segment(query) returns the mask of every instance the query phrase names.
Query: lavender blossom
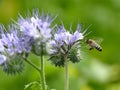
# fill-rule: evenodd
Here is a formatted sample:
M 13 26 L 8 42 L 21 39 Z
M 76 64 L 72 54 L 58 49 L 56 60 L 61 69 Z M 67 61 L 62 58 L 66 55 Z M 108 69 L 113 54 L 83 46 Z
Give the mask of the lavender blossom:
M 23 64 L 22 63 L 22 59 L 23 53 L 27 53 L 31 50 L 31 46 L 30 39 L 26 37 L 25 38 L 22 34 L 21 36 L 20 33 L 14 26 L 14 25 L 9 27 L 8 30 L 9 31 L 3 32 L 5 31 L 2 25 L 0 27 L 1 27 L 1 31 L 0 46 L 0 65 L 3 66 L 3 70 L 9 73 L 13 73 L 20 72 L 22 69 Z
M 47 41 L 51 38 L 51 33 L 53 28 L 51 28 L 51 24 L 52 22 L 55 18 L 52 19 L 50 16 L 51 15 L 42 15 L 40 16 L 38 11 L 37 11 L 33 14 L 34 15 L 25 19 L 21 16 L 19 17 L 22 17 L 18 20 L 18 24 L 20 28 L 20 30 L 22 33 L 24 35 L 33 39 L 34 40 L 34 44 L 31 46 L 33 46 L 32 49 L 33 53 L 37 55 L 45 54 L 46 52 L 46 45 Z
M 53 40 L 52 40 L 49 42 L 51 47 L 50 51 L 50 55 L 51 55 L 50 59 L 54 65 L 55 64 L 57 66 L 64 66 L 64 63 L 63 56 L 67 54 L 70 61 L 74 62 L 78 62 L 79 60 L 78 55 L 79 57 L 80 52 L 79 54 L 80 41 L 84 38 L 83 33 L 80 32 L 80 30 L 76 30 L 73 34 L 68 31 L 62 26 L 60 26 L 55 34 Z
M 44 42 L 46 42 L 48 38 L 49 39 L 51 36 L 51 30 L 52 32 L 51 24 L 52 22 L 55 18 L 52 19 L 50 16 L 51 15 L 41 16 L 39 15 L 38 11 L 36 11 L 33 16 L 29 17 L 25 19 L 21 16 L 21 17 L 18 21 L 18 23 L 20 27 L 20 31 L 22 31 L 24 35 L 25 35 L 35 38 L 33 39 L 38 39 L 39 38 Z

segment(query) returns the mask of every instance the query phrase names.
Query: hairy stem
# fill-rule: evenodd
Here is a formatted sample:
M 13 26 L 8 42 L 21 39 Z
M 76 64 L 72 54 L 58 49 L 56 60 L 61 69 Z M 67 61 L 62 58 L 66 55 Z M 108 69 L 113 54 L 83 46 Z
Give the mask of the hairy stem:
M 43 55 L 41 55 L 41 68 L 40 66 L 41 70 L 41 74 L 40 72 L 42 85 L 42 90 L 46 90 L 46 84 L 45 77 L 44 66 L 44 62 Z
M 33 63 L 29 60 L 27 58 L 23 57 L 24 61 L 25 61 L 29 64 L 39 72 L 41 77 L 41 80 L 42 84 L 41 82 L 42 86 L 42 90 L 46 90 L 46 86 L 45 77 L 44 67 L 44 63 L 43 56 L 41 56 L 41 67 L 39 68 Z M 40 70 L 40 68 L 41 68 L 41 69 Z
M 41 69 L 40 69 L 34 64 L 29 60 L 27 58 L 23 57 L 24 61 L 25 61 L 29 64 L 39 72 L 41 73 Z
M 65 90 L 69 90 L 69 75 L 68 68 L 67 55 L 64 55 L 65 65 Z

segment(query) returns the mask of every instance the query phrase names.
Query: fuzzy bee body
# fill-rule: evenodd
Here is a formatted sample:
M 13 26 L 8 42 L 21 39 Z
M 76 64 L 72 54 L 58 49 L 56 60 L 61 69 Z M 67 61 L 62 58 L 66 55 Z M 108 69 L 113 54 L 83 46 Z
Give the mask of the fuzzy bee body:
M 95 48 L 96 49 L 99 51 L 102 51 L 102 48 L 98 43 L 91 39 L 87 39 L 86 42 L 90 47 L 89 50 L 91 50 Z

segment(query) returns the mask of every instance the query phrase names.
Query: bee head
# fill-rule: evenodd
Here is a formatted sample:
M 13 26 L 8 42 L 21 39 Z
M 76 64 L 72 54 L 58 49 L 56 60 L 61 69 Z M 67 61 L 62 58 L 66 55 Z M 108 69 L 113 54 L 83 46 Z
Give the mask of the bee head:
M 89 43 L 89 39 L 90 38 L 86 39 L 86 43 Z
M 92 40 L 88 38 L 86 41 L 87 45 L 88 44 L 92 43 Z

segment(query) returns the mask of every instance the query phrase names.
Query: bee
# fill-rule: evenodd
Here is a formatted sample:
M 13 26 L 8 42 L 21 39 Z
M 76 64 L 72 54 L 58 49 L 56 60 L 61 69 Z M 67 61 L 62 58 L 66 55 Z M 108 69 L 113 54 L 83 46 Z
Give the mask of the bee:
M 90 47 L 89 50 L 91 50 L 95 48 L 96 49 L 99 51 L 102 51 L 102 48 L 95 40 L 91 39 L 87 39 L 86 42 Z

